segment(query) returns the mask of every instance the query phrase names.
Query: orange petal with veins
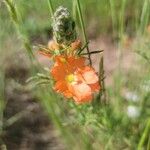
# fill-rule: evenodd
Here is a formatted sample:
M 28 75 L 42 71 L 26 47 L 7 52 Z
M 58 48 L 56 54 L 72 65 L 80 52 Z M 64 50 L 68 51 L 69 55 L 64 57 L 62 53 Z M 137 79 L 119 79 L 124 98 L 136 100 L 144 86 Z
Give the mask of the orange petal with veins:
M 62 80 L 58 81 L 57 81 L 54 87 L 54 91 L 55 90 L 59 92 L 63 92 L 67 90 L 68 89 L 65 81 L 60 81 Z
M 73 84 L 69 86 L 69 90 L 71 91 L 74 96 L 73 97 L 76 103 L 80 103 L 89 102 L 92 100 L 92 93 L 91 89 L 88 85 L 84 83 L 79 83 L 81 84 Z
M 51 73 L 53 77 L 56 81 L 63 80 L 65 79 L 66 74 L 66 70 L 64 70 L 64 68 L 56 65 L 51 69 Z
M 89 68 L 89 69 L 84 71 L 82 75 L 84 79 L 87 84 L 93 84 L 97 82 L 99 81 L 97 80 L 99 80 L 97 75 L 95 71 L 91 68 Z

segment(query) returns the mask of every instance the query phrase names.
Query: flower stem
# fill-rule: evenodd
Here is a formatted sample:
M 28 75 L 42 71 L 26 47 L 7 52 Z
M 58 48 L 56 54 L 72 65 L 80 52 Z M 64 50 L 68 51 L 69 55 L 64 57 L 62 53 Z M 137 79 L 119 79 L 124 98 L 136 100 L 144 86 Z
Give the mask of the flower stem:
M 85 27 L 82 14 L 81 10 L 80 1 L 78 0 L 76 0 L 77 4 L 77 9 L 79 16 L 79 18 L 82 30 L 84 39 L 85 44 L 86 43 L 88 43 L 88 40 L 86 34 Z M 89 49 L 88 44 L 86 47 L 88 55 L 89 62 L 92 67 L 92 63 Z

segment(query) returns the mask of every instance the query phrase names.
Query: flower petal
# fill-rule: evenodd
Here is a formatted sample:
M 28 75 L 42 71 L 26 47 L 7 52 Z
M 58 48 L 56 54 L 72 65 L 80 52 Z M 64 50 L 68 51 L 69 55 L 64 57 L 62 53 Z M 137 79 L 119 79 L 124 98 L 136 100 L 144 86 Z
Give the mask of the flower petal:
M 88 102 L 92 100 L 92 93 L 91 89 L 87 84 L 83 83 L 78 83 L 80 84 L 73 84 L 69 86 L 69 90 L 71 91 L 74 96 L 75 97 L 73 97 L 76 103 L 81 103 Z
M 94 92 L 98 92 L 100 90 L 100 86 L 98 82 L 94 84 L 91 84 L 89 85 L 93 93 Z
M 93 84 L 97 82 L 99 81 L 97 80 L 99 80 L 97 75 L 93 68 L 87 67 L 81 72 L 83 72 L 82 75 L 84 79 L 87 84 Z
M 72 93 L 68 90 L 67 89 L 64 93 L 63 91 L 63 95 L 67 98 L 69 98 L 73 97 Z
M 67 72 L 63 69 L 64 68 L 57 65 L 56 65 L 51 69 L 51 73 L 52 75 L 56 81 L 63 80 L 65 79 L 66 73 Z
M 59 92 L 63 92 L 67 90 L 68 89 L 65 81 L 61 80 L 59 82 L 58 80 L 55 84 L 54 89 L 55 90 Z

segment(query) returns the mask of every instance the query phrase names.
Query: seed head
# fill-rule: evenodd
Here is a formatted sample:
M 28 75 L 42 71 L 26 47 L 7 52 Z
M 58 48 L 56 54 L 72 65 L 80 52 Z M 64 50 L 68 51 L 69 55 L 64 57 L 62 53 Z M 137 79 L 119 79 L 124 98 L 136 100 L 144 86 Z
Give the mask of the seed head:
M 67 8 L 65 8 L 62 6 L 60 6 L 55 12 L 53 18 L 53 30 L 55 38 L 55 40 L 58 42 L 56 43 L 68 45 L 75 41 L 76 38 L 75 23 L 72 18 L 70 14 L 70 13 Z

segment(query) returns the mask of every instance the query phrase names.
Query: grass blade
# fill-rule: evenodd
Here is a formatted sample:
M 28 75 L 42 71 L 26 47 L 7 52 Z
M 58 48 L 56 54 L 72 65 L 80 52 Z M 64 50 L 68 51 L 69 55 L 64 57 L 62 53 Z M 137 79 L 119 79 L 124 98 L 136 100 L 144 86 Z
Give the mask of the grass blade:
M 149 135 L 150 131 L 150 118 L 147 122 L 145 129 L 139 142 L 138 147 L 137 149 L 140 150 L 144 149 L 143 148 L 143 146 L 145 142 Z
M 12 0 L 6 0 L 4 1 L 8 9 L 9 13 L 9 14 L 11 17 L 16 27 L 16 28 L 20 35 L 23 41 L 24 46 L 27 51 L 27 53 L 32 63 L 34 59 L 34 56 L 32 48 L 28 38 L 24 29 L 23 30 L 22 20 L 19 14 L 15 5 Z
M 147 26 L 150 13 L 150 0 L 145 0 L 143 5 L 141 17 L 140 21 L 140 25 L 139 30 L 140 34 L 143 34 L 146 27 Z
M 51 14 L 52 17 L 54 13 L 53 4 L 52 6 L 52 1 L 50 0 L 48 0 L 49 9 Z
M 86 34 L 85 27 L 82 14 L 81 10 L 80 1 L 78 0 L 76 0 L 77 4 L 76 2 L 77 6 L 77 9 L 78 13 L 81 26 L 83 34 L 85 44 L 86 43 L 88 43 L 88 40 Z M 87 48 L 88 57 L 90 65 L 92 65 L 92 63 L 90 55 L 90 51 L 88 46 L 87 44 L 86 50 Z

